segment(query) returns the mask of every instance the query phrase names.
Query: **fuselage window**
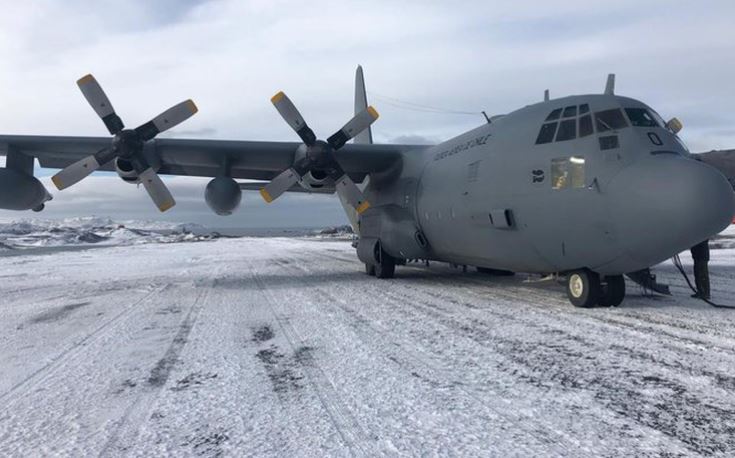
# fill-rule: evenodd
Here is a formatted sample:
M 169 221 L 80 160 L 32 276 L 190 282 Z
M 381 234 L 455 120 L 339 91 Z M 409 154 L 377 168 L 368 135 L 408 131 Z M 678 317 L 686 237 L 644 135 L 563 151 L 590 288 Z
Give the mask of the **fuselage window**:
M 576 119 L 572 119 L 568 120 L 561 121 L 556 138 L 556 141 L 560 141 L 571 140 L 576 138 Z
M 560 115 L 561 117 L 562 110 L 561 108 L 553 110 L 548 116 L 547 115 L 546 121 L 550 121 L 559 119 Z
M 589 105 L 587 104 L 581 104 L 579 108 L 579 114 L 581 115 L 589 112 Z
M 627 127 L 629 127 L 620 109 L 611 109 L 609 110 L 601 111 L 595 113 L 596 127 L 598 132 L 603 132 L 611 130 L 615 130 Z
M 555 123 L 549 123 L 543 124 L 540 131 L 535 144 L 544 144 L 549 143 L 553 141 L 557 126 L 558 123 L 554 122 Z
M 636 127 L 661 127 L 647 110 L 643 108 L 626 108 L 625 110 L 632 125 Z
M 581 188 L 585 187 L 585 158 L 577 156 L 562 158 L 556 158 L 552 159 L 551 169 L 552 189 Z
M 591 115 L 588 114 L 579 118 L 579 136 L 580 138 L 588 136 L 593 133 L 593 127 L 592 122 Z
M 565 108 L 564 107 L 563 116 L 564 118 L 571 117 L 573 117 L 577 115 L 577 107 L 575 106 L 569 106 Z

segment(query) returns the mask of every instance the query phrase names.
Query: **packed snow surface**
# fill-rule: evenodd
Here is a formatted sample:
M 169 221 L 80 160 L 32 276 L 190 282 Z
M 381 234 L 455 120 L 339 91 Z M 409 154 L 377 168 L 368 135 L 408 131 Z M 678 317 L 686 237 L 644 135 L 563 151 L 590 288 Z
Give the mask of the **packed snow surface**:
M 735 451 L 735 311 L 714 308 L 694 299 L 669 263 L 655 270 L 660 280 L 671 284 L 674 297 L 649 297 L 630 282 L 628 299 L 618 308 L 574 309 L 560 285 L 523 276 L 498 278 L 439 265 L 399 267 L 396 279 L 381 280 L 365 275 L 348 241 L 279 238 L 221 239 L 194 243 L 145 243 L 85 250 L 29 251 L 0 258 L 0 456 L 131 456 L 392 456 L 396 455 L 593 456 L 732 456 Z M 712 250 L 712 288 L 716 301 L 732 301 L 735 296 L 735 249 Z

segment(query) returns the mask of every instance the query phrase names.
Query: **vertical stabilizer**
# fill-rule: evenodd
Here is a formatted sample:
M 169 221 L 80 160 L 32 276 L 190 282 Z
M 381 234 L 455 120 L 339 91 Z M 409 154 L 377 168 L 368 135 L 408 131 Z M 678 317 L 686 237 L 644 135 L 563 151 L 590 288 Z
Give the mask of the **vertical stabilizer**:
M 354 113 L 357 114 L 368 108 L 366 89 L 364 80 L 363 69 L 359 64 L 356 71 L 355 80 Z M 343 198 L 341 194 L 338 194 L 341 203 L 349 220 L 355 234 L 359 234 L 359 216 L 355 209 Z M 354 144 L 372 144 L 373 142 L 371 127 L 369 127 L 353 138 Z M 362 183 L 357 184 L 358 188 L 363 192 L 369 182 L 369 175 Z
M 368 106 L 364 77 L 362 68 L 359 64 L 356 71 L 355 83 L 354 113 L 357 114 L 365 110 Z M 359 144 L 372 144 L 373 142 L 371 126 L 370 126 L 354 138 L 354 143 Z

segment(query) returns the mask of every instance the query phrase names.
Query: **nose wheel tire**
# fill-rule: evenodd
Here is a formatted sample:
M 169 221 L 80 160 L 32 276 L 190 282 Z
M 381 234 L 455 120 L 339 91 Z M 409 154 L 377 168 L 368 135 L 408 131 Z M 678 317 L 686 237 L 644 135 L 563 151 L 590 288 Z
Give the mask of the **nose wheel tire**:
M 567 281 L 567 295 L 572 304 L 577 307 L 588 308 L 599 304 L 602 297 L 602 289 L 599 275 L 587 269 L 580 269 L 582 270 L 573 271 L 568 274 Z
M 375 265 L 366 263 L 365 266 L 365 271 L 367 275 L 371 276 L 375 276 L 376 274 L 376 272 Z
M 602 289 L 602 293 L 600 301 L 600 305 L 604 306 L 613 307 L 619 306 L 622 302 L 626 293 L 624 276 L 620 275 L 612 276 L 605 277 L 605 283 Z

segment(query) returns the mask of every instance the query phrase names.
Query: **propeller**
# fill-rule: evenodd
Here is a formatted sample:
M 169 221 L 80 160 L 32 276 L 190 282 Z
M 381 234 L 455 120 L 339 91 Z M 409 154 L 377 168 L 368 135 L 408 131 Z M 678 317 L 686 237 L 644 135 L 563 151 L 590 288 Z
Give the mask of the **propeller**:
M 126 129 L 120 117 L 116 114 L 112 105 L 96 79 L 90 74 L 78 80 L 77 84 L 85 98 L 103 122 L 113 137 L 111 145 L 66 167 L 51 178 L 57 189 L 62 190 L 77 183 L 113 159 L 122 158 L 130 162 L 147 192 L 162 213 L 175 205 L 175 201 L 170 192 L 143 154 L 144 144 L 154 138 L 160 133 L 170 129 L 188 119 L 199 110 L 192 100 L 187 100 L 170 108 L 151 120 L 134 129 Z
M 371 206 L 364 196 L 362 192 L 345 172 L 337 160 L 334 152 L 340 149 L 350 140 L 369 127 L 379 116 L 376 110 L 371 106 L 357 114 L 338 131 L 325 141 L 318 140 L 312 129 L 308 126 L 304 119 L 290 99 L 283 92 L 279 92 L 270 100 L 283 118 L 301 139 L 306 147 L 306 153 L 304 157 L 296 161 L 292 166 L 281 173 L 268 183 L 260 192 L 265 201 L 269 203 L 276 199 L 303 178 L 309 171 L 316 169 L 325 171 L 334 181 L 337 193 L 361 214 Z

